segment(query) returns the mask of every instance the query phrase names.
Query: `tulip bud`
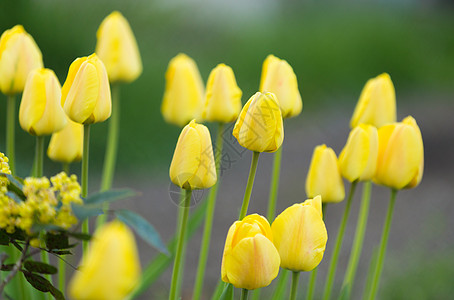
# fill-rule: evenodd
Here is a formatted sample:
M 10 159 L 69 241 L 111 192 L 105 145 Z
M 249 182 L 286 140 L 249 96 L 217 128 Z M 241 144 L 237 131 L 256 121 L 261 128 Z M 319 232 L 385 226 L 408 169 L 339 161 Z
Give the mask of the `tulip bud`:
M 220 64 L 212 70 L 209 76 L 206 89 L 206 94 L 205 109 L 203 115 L 203 119 L 212 122 L 218 122 L 225 123 L 232 122 L 236 120 L 241 110 L 241 100 L 242 92 L 237 85 L 233 71 L 230 67 L 224 64 Z
M 378 131 L 379 143 L 379 147 L 376 173 L 374 179 L 375 182 L 395 189 L 412 188 L 418 185 L 422 178 L 424 163 L 424 154 L 422 136 L 416 121 L 410 116 L 401 121 L 381 127 Z
M 275 245 L 279 253 L 281 260 L 281 267 L 287 269 L 298 272 L 303 271 L 310 271 L 317 267 L 323 257 L 328 237 L 327 232 L 322 216 L 321 204 L 322 202 L 320 195 L 313 199 L 309 199 L 302 203 L 293 205 L 282 212 L 274 221 L 271 226 Z
M 68 119 L 68 124 L 62 130 L 57 132 L 53 134 L 50 140 L 47 153 L 50 159 L 54 161 L 65 163 L 70 163 L 78 161 L 82 159 L 83 149 L 83 125 L 72 121 Z
M 376 77 L 368 80 L 361 93 L 360 97 L 353 114 L 350 125 L 352 128 L 362 123 L 373 125 L 378 128 L 386 124 L 391 123 L 396 121 L 396 104 L 394 87 L 389 74 L 384 73 Z
M 264 93 L 256 92 L 248 101 L 244 106 L 237 120 L 233 130 L 233 135 L 238 141 L 240 145 L 252 151 L 261 152 L 274 152 L 281 146 L 284 138 L 283 123 L 281 112 L 276 96 L 272 93 Z
M 100 59 L 94 54 L 87 57 L 77 58 L 70 66 L 66 80 L 62 88 L 62 97 L 61 101 L 65 111 L 69 118 L 75 122 L 82 124 L 90 124 L 102 122 L 109 118 L 111 114 L 111 96 L 108 78 L 104 65 Z
M 202 189 L 209 188 L 215 184 L 217 180 L 217 176 L 214 159 L 211 139 L 209 131 L 205 125 L 197 124 L 193 119 L 189 124 L 184 127 L 179 137 L 171 164 L 169 173 L 172 182 L 184 189 Z
M 345 193 L 344 186 L 340 172 L 336 155 L 332 148 L 328 147 L 325 145 L 319 145 L 314 150 L 306 181 L 306 193 L 309 198 L 313 198 L 318 195 L 320 195 L 324 203 L 339 202 L 345 198 Z
M 81 265 L 69 284 L 69 294 L 72 299 L 79 300 L 95 299 L 98 300 L 122 300 L 131 292 L 138 282 L 140 278 L 140 263 L 134 237 L 128 227 L 119 221 L 114 221 L 105 225 L 97 230 L 93 238 L 88 252 L 84 255 Z
M 200 119 L 203 109 L 204 85 L 196 64 L 193 59 L 184 54 L 179 54 L 171 60 L 165 75 L 166 83 L 164 95 L 162 104 L 161 111 L 166 122 L 174 124 L 182 127 L 188 123 L 191 119 Z
M 302 101 L 300 93 L 298 89 L 298 85 L 296 76 L 292 68 L 287 61 L 279 59 L 273 55 L 268 55 L 263 64 L 260 87 L 260 92 L 271 92 L 275 94 L 279 103 L 283 118 L 290 118 L 299 115 L 302 110 Z
M 41 52 L 33 39 L 24 29 L 21 25 L 17 25 L 10 29 L 5 31 L 0 38 L 0 89 L 3 94 L 15 94 L 23 91 L 25 83 L 29 74 L 33 70 L 38 69 L 43 67 L 42 56 Z
M 278 275 L 280 262 L 279 254 L 273 243 L 273 235 L 268 221 L 263 217 L 257 214 L 253 214 L 245 217 L 242 221 L 236 221 L 229 229 L 224 249 L 221 271 L 223 281 L 232 284 L 237 288 L 242 288 L 250 290 L 268 286 L 274 278 Z
M 142 63 L 136 40 L 128 22 L 120 12 L 114 11 L 104 19 L 99 28 L 97 34 L 97 38 L 96 53 L 105 65 L 110 82 L 133 82 L 142 72 Z
M 374 176 L 376 168 L 378 151 L 378 135 L 377 130 L 374 126 L 365 124 L 360 124 L 353 129 L 350 133 L 346 144 L 339 156 L 339 165 L 342 176 L 351 182 L 358 180 L 370 180 Z
M 25 85 L 24 91 L 20 105 L 19 115 L 19 119 L 22 129 L 33 135 L 41 136 L 48 135 L 63 129 L 66 125 L 67 119 L 60 102 L 61 98 L 61 86 L 55 74 L 52 70 L 43 68 L 31 71 Z

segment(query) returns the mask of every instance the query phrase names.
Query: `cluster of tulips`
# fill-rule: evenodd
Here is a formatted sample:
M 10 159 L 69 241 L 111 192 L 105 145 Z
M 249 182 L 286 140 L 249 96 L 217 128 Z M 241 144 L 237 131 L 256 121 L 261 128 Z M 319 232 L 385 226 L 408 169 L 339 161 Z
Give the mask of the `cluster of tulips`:
M 276 207 L 284 131 L 284 119 L 299 116 L 303 107 L 296 76 L 288 62 L 269 54 L 263 64 L 259 90 L 241 107 L 242 90 L 238 87 L 232 68 L 221 63 L 212 70 L 205 86 L 194 60 L 181 53 L 170 61 L 165 77 L 166 83 L 161 110 L 166 122 L 183 127 L 176 146 L 169 172 L 171 181 L 182 189 L 175 239 L 168 246 L 169 253 L 154 259 L 141 278 L 135 241 L 127 226 L 118 220 L 103 225 L 105 218 L 98 217 L 99 228 L 90 248 L 85 243 L 82 266 L 70 283 L 69 295 L 75 299 L 121 299 L 137 297 L 173 260 L 173 270 L 169 293 L 169 300 L 180 299 L 185 252 L 190 229 L 190 203 L 192 190 L 211 188 L 202 211 L 205 222 L 193 294 L 193 299 L 201 299 L 208 255 L 221 167 L 222 145 L 226 135 L 232 134 L 240 145 L 252 152 L 252 162 L 238 219 L 228 230 L 222 260 L 220 280 L 212 299 L 234 299 L 234 287 L 241 289 L 241 299 L 247 299 L 249 290 L 254 290 L 254 298 L 259 299 L 260 288 L 268 286 L 281 272 L 273 298 L 285 299 L 288 274 L 292 274 L 290 299 L 296 299 L 300 272 L 311 272 L 306 299 L 313 299 L 318 267 L 323 258 L 328 237 L 324 221 L 327 204 L 341 202 L 346 196 L 342 177 L 352 183 L 332 254 L 323 297 L 330 300 L 340 251 L 354 193 L 358 183 L 363 182 L 364 191 L 351 255 L 340 295 L 342 299 L 350 299 L 366 227 L 372 182 L 391 187 L 391 198 L 377 257 L 371 265 L 371 286 L 366 290 L 365 299 L 376 299 L 397 190 L 418 186 L 423 174 L 423 145 L 420 130 L 412 116 L 396 123 L 395 92 L 389 74 L 382 74 L 366 83 L 352 117 L 350 135 L 338 159 L 333 149 L 323 145 L 315 147 L 306 182 L 307 201 L 295 194 L 295 203 L 276 216 Z M 3 33 L 0 42 L 0 91 L 9 96 L 7 107 L 7 153 L 11 170 L 14 175 L 14 95 L 23 91 L 19 114 L 20 126 L 37 139 L 33 177 L 42 177 L 44 136 L 52 134 L 48 152 L 49 157 L 64 164 L 67 173 L 70 164 L 82 158 L 81 197 L 87 197 L 89 140 L 90 124 L 106 121 L 111 115 L 101 190 L 105 191 L 111 188 L 115 165 L 119 120 L 119 82 L 133 82 L 141 73 L 142 65 L 136 42 L 128 23 L 120 13 L 114 12 L 103 21 L 99 29 L 96 54 L 76 59 L 70 67 L 62 89 L 53 71 L 43 68 L 41 53 L 32 38 L 19 25 Z M 247 213 L 259 158 L 261 152 L 275 152 L 267 217 Z M 210 133 L 203 121 L 218 123 L 215 152 Z M 226 123 L 235 122 L 232 133 L 225 131 Z M 89 233 L 87 220 L 83 225 L 83 233 Z

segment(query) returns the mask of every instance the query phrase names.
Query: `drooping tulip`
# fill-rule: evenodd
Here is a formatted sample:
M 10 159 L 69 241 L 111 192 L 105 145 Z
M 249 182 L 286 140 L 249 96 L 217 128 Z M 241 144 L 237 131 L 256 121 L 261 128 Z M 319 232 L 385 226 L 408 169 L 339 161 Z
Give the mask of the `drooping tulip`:
M 102 21 L 97 33 L 97 38 L 96 53 L 103 62 L 106 68 L 110 82 L 131 82 L 138 78 L 142 72 L 142 64 L 140 55 L 136 40 L 128 22 L 120 12 L 114 11 Z
M 47 156 L 54 161 L 65 163 L 70 163 L 78 161 L 82 159 L 83 149 L 83 125 L 72 121 L 68 118 L 68 123 L 62 130 L 57 132 L 53 134 L 50 140 L 47 152 Z
M 233 129 L 233 135 L 238 141 L 240 145 L 252 151 L 259 152 L 274 152 L 281 146 L 284 138 L 284 133 L 282 116 L 276 96 L 272 93 L 264 93 L 256 92 L 247 102 L 244 106 Z
M 260 92 L 271 92 L 275 94 L 279 103 L 283 118 L 290 118 L 299 115 L 302 110 L 302 99 L 298 88 L 298 84 L 296 76 L 292 68 L 287 61 L 280 59 L 273 55 L 268 55 L 263 64 L 260 86 Z
M 203 115 L 203 119 L 210 122 L 215 122 L 228 123 L 236 120 L 241 110 L 241 100 L 242 92 L 239 87 L 238 88 L 232 68 L 224 64 L 220 64 L 212 70 L 209 76 L 206 89 L 206 94 L 205 107 Z
M 54 72 L 49 69 L 42 68 L 31 71 L 26 83 L 20 106 L 19 115 L 19 121 L 22 129 L 33 135 L 39 136 L 52 134 L 64 128 L 67 123 L 67 119 L 60 102 L 61 98 L 61 86 Z
M 242 221 L 236 221 L 229 229 L 225 244 L 222 262 L 221 272 L 223 281 L 232 284 L 237 288 L 241 288 L 250 290 L 268 286 L 274 278 L 278 275 L 280 262 L 279 254 L 273 243 L 273 235 L 268 221 L 263 217 L 256 214 L 246 216 Z

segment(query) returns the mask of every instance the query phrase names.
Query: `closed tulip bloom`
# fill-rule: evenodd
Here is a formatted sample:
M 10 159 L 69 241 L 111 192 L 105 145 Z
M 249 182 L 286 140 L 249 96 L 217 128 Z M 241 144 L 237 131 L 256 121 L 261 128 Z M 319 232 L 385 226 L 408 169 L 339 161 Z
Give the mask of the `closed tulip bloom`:
M 378 128 L 386 124 L 396 122 L 396 104 L 394 87 L 389 74 L 384 73 L 376 77 L 368 80 L 362 91 L 358 102 L 356 106 L 351 120 L 350 125 L 353 128 L 362 123 L 373 125 Z
M 415 120 L 410 116 L 402 120 L 404 121 L 383 126 L 378 130 L 379 142 L 379 147 L 376 173 L 374 179 L 375 182 L 395 189 L 412 188 L 418 185 L 422 178 L 424 163 L 423 143 L 421 133 Z
M 232 284 L 237 288 L 242 288 L 250 290 L 268 286 L 274 278 L 278 275 L 280 262 L 279 254 L 273 243 L 273 235 L 268 221 L 263 217 L 256 214 L 246 216 L 242 221 L 236 221 L 229 229 L 224 249 L 221 271 L 223 281 Z
M 83 125 L 72 121 L 68 119 L 68 122 L 64 129 L 53 134 L 50 140 L 47 153 L 50 159 L 57 162 L 70 163 L 78 161 L 82 159 L 83 149 Z
M 292 68 L 287 61 L 278 58 L 273 55 L 269 55 L 265 60 L 263 64 L 260 87 L 260 92 L 271 92 L 275 94 L 279 103 L 283 118 L 290 118 L 299 115 L 302 110 L 302 101 L 300 93 L 298 89 L 298 85 L 296 76 Z
M 293 205 L 282 212 L 274 221 L 271 226 L 275 245 L 279 253 L 281 260 L 281 267 L 293 271 L 310 271 L 317 267 L 323 257 L 328 237 L 327 232 L 322 216 L 321 204 L 322 202 L 320 195 L 313 199 L 309 199 L 302 203 Z
M 210 134 L 206 126 L 198 124 L 193 119 L 189 124 L 184 127 L 179 137 L 171 164 L 169 174 L 172 182 L 182 188 L 191 190 L 196 189 L 202 189 L 209 188 L 216 183 L 217 177 Z
M 105 67 L 101 60 L 95 54 L 85 57 L 77 58 L 70 66 L 66 80 L 62 88 L 62 103 L 65 111 L 69 118 L 75 122 L 82 124 L 90 124 L 102 122 L 109 118 L 111 114 L 111 96 L 109 82 Z
M 48 135 L 63 129 L 66 125 L 67 119 L 60 102 L 61 98 L 61 86 L 55 74 L 51 69 L 41 69 L 33 70 L 28 77 L 22 97 L 19 113 L 19 119 L 22 129 L 33 135 L 39 136 Z
M 241 100 L 242 92 L 237 85 L 233 71 L 230 67 L 224 64 L 220 64 L 212 70 L 209 76 L 206 89 L 205 109 L 203 115 L 203 119 L 210 122 L 218 122 L 225 123 L 232 122 L 236 120 L 241 110 Z
M 140 278 L 140 264 L 136 245 L 133 234 L 128 227 L 119 221 L 114 221 L 105 225 L 97 230 L 91 242 L 89 250 L 84 256 L 81 263 L 80 270 L 76 272 L 69 284 L 69 294 L 71 299 L 80 300 L 123 300 L 131 292 L 138 282 Z
M 170 60 L 165 76 L 166 82 L 164 95 L 162 104 L 161 111 L 166 122 L 174 124 L 181 127 L 187 124 L 190 120 L 195 119 L 199 120 L 203 114 L 204 96 L 204 85 L 195 61 L 191 58 L 184 54 L 179 54 Z
M 233 130 L 233 135 L 238 141 L 240 145 L 252 151 L 261 152 L 275 152 L 282 144 L 284 137 L 283 122 L 280 108 L 276 96 L 272 93 L 264 93 L 256 92 L 247 102 L 244 106 L 237 120 Z
M 110 82 L 133 82 L 142 72 L 142 63 L 136 40 L 128 22 L 120 12 L 114 11 L 104 19 L 99 28 L 97 34 L 97 38 L 96 53 L 103 62 L 106 68 Z
M 28 76 L 31 71 L 43 67 L 42 56 L 41 52 L 34 40 L 24 29 L 22 25 L 17 25 L 10 29 L 5 31 L 0 38 L 0 91 L 5 94 L 15 94 L 23 91 Z
M 319 145 L 314 150 L 306 181 L 306 195 L 310 198 L 320 195 L 324 203 L 339 202 L 345 198 L 345 193 L 344 186 L 340 172 L 336 155 L 332 148 L 328 147 L 325 145 Z
M 342 176 L 351 182 L 358 180 L 369 180 L 373 178 L 376 169 L 378 150 L 378 135 L 377 130 L 374 126 L 365 124 L 360 124 L 350 132 L 347 142 L 339 156 L 339 165 Z

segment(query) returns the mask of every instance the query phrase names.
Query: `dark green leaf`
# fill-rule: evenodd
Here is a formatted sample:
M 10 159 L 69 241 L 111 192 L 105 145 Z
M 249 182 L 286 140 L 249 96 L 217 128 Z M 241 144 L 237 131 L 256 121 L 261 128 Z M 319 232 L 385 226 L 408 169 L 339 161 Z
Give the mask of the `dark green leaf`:
M 162 241 L 159 234 L 150 223 L 141 216 L 131 211 L 127 210 L 119 210 L 115 212 L 115 213 L 120 220 L 135 230 L 137 234 L 153 247 L 162 252 L 168 255 L 170 255 L 166 247 Z
M 15 264 L 4 264 L 6 265 L 2 265 L 1 268 L 2 271 L 11 271 L 14 267 Z
M 129 189 L 114 189 L 102 192 L 93 195 L 84 200 L 85 204 L 90 204 L 110 202 L 126 199 L 136 196 L 138 194 L 136 191 Z
M 49 231 L 63 231 L 65 230 L 61 227 L 51 224 L 42 224 L 36 223 L 38 224 L 33 224 L 31 230 L 33 231 L 31 232 Z
M 56 288 L 54 287 L 53 286 L 50 290 L 50 292 L 56 300 L 65 300 L 65 298 L 62 292 Z
M 9 235 L 11 239 L 16 240 L 25 241 L 26 237 L 25 232 L 23 230 L 17 229 L 16 229 L 14 233 L 10 234 Z
M 5 193 L 7 197 L 8 196 L 11 199 L 15 201 L 15 202 L 19 204 L 23 202 L 23 199 L 22 199 L 16 194 L 10 191 L 9 191 Z
M 234 295 L 234 291 L 233 286 L 232 284 L 226 284 L 219 300 L 233 300 Z
M 20 199 L 25 200 L 26 197 L 25 196 L 23 192 L 23 183 L 22 179 L 16 176 L 10 175 L 11 174 L 0 173 L 0 175 L 7 177 L 8 181 L 9 179 L 8 190 L 9 190 L 14 192 Z
M 40 262 L 28 260 L 24 262 L 24 266 L 28 271 L 43 274 L 56 274 L 58 270 L 54 266 L 41 262 Z
M 9 235 L 2 229 L 0 231 L 0 245 L 7 245 L 5 246 L 9 245 L 10 239 Z
M 50 252 L 58 255 L 72 255 L 72 252 L 71 252 L 67 250 L 54 250 Z
M 53 233 L 47 232 L 45 238 L 46 245 L 48 249 L 65 249 L 70 248 L 68 237 L 68 235 L 64 232 Z
M 92 236 L 89 234 L 83 233 L 67 232 L 68 235 L 79 240 L 90 240 Z
M 40 291 L 45 293 L 50 291 L 52 287 L 52 285 L 48 280 L 41 276 L 27 271 L 23 271 L 25 277 L 28 282 L 36 289 Z
M 97 216 L 103 214 L 102 204 L 87 204 L 81 205 L 73 203 L 71 204 L 74 215 L 81 221 L 85 219 L 93 216 Z

